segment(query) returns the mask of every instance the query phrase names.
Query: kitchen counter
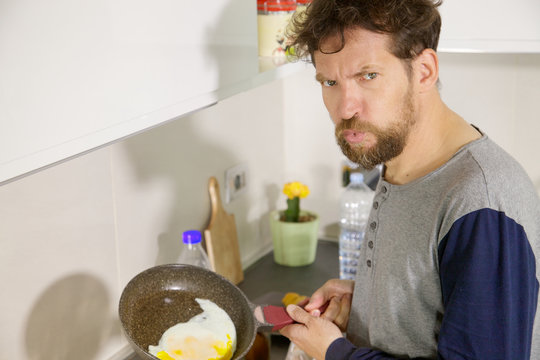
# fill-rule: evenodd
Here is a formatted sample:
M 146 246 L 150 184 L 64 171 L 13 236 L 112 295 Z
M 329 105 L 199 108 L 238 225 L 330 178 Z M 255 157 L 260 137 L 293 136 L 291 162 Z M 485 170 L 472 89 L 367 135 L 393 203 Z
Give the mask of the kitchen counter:
M 244 281 L 238 285 L 239 287 L 254 304 L 268 304 L 281 305 L 281 299 L 286 292 L 294 292 L 309 296 L 329 279 L 339 277 L 338 242 L 319 240 L 317 250 L 315 262 L 310 265 L 298 267 L 288 267 L 279 265 L 273 261 L 273 251 L 264 256 L 244 271 Z M 278 334 L 270 336 L 271 348 L 270 360 L 280 360 L 285 358 L 290 340 Z
M 293 291 L 305 295 L 309 295 L 321 286 L 328 279 L 339 277 L 338 243 L 333 241 L 319 240 L 317 248 L 316 258 L 314 263 L 310 265 L 298 267 L 289 267 L 280 265 L 274 262 L 272 251 L 247 268 L 244 272 L 244 280 L 238 286 L 246 295 L 251 301 L 258 302 L 259 297 L 264 299 L 268 293 L 278 292 L 283 293 Z

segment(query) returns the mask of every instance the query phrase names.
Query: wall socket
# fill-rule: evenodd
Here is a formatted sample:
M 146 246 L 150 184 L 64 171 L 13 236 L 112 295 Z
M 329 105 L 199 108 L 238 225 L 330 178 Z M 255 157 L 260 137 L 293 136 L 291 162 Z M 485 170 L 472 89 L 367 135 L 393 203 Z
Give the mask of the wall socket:
M 247 172 L 248 168 L 246 163 L 242 163 L 237 165 L 226 170 L 225 175 L 225 194 L 226 192 L 225 202 L 228 203 L 243 194 L 246 190 L 248 177 Z

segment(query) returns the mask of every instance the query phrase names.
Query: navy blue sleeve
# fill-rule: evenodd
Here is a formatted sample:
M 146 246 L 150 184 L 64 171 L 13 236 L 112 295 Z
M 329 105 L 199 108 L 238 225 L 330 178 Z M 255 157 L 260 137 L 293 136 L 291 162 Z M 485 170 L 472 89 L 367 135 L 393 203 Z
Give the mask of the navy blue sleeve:
M 350 360 L 389 360 L 394 358 L 383 352 L 367 348 L 358 348 L 353 345 L 350 341 L 345 338 L 340 338 L 333 341 L 329 347 L 327 351 L 325 356 L 325 360 L 343 360 L 347 359 Z
M 482 209 L 466 215 L 455 222 L 439 246 L 438 252 L 443 301 L 445 310 L 438 340 L 439 359 L 529 359 L 531 349 L 532 329 L 537 305 L 538 287 L 535 257 L 523 228 L 503 213 L 488 209 Z

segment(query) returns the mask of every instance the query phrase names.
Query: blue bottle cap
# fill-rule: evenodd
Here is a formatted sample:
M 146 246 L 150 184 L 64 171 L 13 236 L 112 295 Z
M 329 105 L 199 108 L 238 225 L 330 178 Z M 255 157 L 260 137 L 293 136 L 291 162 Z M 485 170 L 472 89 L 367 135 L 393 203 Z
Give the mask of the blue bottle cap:
M 198 230 L 190 230 L 183 232 L 183 243 L 186 244 L 196 244 L 201 242 L 201 240 L 202 236 L 200 231 Z
M 355 184 L 361 183 L 365 180 L 364 179 L 363 173 L 358 172 L 354 172 L 350 174 L 350 181 L 353 183 L 357 183 Z

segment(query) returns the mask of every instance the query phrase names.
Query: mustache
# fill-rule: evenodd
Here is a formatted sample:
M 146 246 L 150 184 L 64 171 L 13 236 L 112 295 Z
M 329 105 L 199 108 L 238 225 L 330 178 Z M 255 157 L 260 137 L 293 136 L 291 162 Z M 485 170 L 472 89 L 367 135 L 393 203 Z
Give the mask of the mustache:
M 359 117 L 355 116 L 349 119 L 342 119 L 338 125 L 336 126 L 335 133 L 338 137 L 346 130 L 354 130 L 360 132 L 368 132 L 372 133 L 376 135 L 382 131 L 378 127 L 370 123 L 362 121 Z

